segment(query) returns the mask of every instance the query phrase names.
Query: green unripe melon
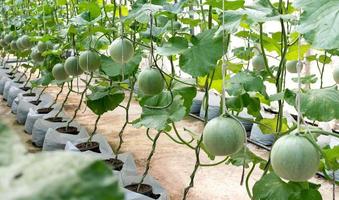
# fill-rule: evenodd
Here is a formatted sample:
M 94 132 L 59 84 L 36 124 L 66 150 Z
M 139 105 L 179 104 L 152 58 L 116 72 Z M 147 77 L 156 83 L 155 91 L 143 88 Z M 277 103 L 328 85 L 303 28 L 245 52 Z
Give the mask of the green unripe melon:
M 39 41 L 37 45 L 37 47 L 38 51 L 42 53 L 43 52 L 47 50 L 48 50 L 48 46 L 46 42 L 43 42 Z
M 44 58 L 40 52 L 36 49 L 34 49 L 31 53 L 31 58 L 34 59 L 32 60 L 36 62 L 40 62 L 44 61 Z
M 79 59 L 79 66 L 80 66 L 82 70 L 90 72 L 92 72 L 98 69 L 99 69 L 100 65 L 101 65 L 100 56 L 95 52 L 93 52 L 88 50 L 86 51 L 81 53 Z
M 298 65 L 298 61 L 287 61 L 286 64 L 286 68 L 288 72 L 293 73 L 298 73 L 298 68 L 297 70 Z M 301 69 L 299 70 L 301 71 L 303 67 L 303 65 L 300 65 Z
M 109 48 L 109 51 L 110 55 L 115 62 L 122 63 L 120 64 L 127 63 L 134 55 L 134 48 L 132 43 L 128 40 L 124 38 L 116 38 L 112 43 Z
M 312 143 L 304 137 L 292 134 L 286 135 L 278 139 L 273 146 L 271 152 L 271 164 L 274 171 L 278 176 L 284 179 L 297 182 L 302 182 L 306 181 L 315 175 L 318 169 L 320 161 L 320 157 L 319 153 Z
M 8 33 L 10 34 L 5 35 L 4 40 L 6 44 L 10 44 L 14 39 L 14 37 L 12 33 Z
M 333 78 L 338 85 L 339 83 L 339 67 L 335 67 L 335 69 L 333 71 Z
M 7 43 L 3 40 L 5 39 L 1 39 L 0 42 L 0 46 L 4 48 L 7 47 Z
M 80 68 L 78 60 L 78 57 L 72 56 L 68 58 L 67 58 L 64 65 L 65 70 L 68 75 L 73 76 L 77 76 L 82 74 L 83 72 L 84 71 Z
M 259 55 L 255 56 L 252 60 L 252 65 L 254 70 L 260 71 L 264 69 L 265 69 L 265 64 L 264 57 L 262 55 Z
M 22 36 L 20 42 L 21 42 L 21 46 L 25 48 L 26 49 L 27 49 L 31 48 L 33 44 L 32 43 L 30 39 L 27 35 L 23 35 L 25 36 Z
M 208 122 L 205 127 L 203 131 L 203 142 L 208 152 L 209 152 L 213 155 L 218 156 L 224 156 L 233 154 L 241 150 L 244 146 L 246 138 L 246 133 L 245 129 L 242 124 L 238 121 L 230 117 L 220 117 L 215 118 Z
M 22 46 L 22 41 L 21 36 L 19 39 L 18 37 L 16 44 L 18 48 L 20 51 L 24 51 L 25 49 L 26 48 Z
M 54 66 L 52 70 L 53 77 L 57 80 L 61 80 L 59 81 L 65 80 L 69 77 L 65 70 L 64 65 L 60 63 L 59 63 L 55 65 Z
M 150 69 L 146 69 L 141 72 L 138 77 L 138 84 L 139 88 L 144 94 L 148 96 L 152 96 L 161 93 L 164 88 L 164 81 L 162 76 L 158 69 L 148 68 Z
M 10 46 L 13 51 L 17 51 L 18 50 L 17 43 L 17 42 L 13 40 L 10 44 Z

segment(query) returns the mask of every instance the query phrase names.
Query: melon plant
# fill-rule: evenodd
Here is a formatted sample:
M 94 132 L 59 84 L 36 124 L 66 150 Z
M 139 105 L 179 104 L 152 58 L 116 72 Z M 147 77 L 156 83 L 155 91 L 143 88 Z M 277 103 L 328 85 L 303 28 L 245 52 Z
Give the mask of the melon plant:
M 0 46 L 4 48 L 8 45 L 7 44 L 4 40 L 5 39 L 1 39 L 0 42 Z
M 17 51 L 18 49 L 17 42 L 16 41 L 12 41 L 10 44 L 10 46 L 13 51 Z
M 14 39 L 13 33 L 10 33 L 6 35 L 5 34 L 4 41 L 6 44 L 10 44 Z
M 36 62 L 41 62 L 45 59 L 44 58 L 40 52 L 36 49 L 34 49 L 31 53 L 31 58 Z
M 253 57 L 252 62 L 253 69 L 259 71 L 264 69 L 265 67 L 265 63 L 263 55 L 255 55 L 257 56 Z
M 67 58 L 64 64 L 64 67 L 67 74 L 71 76 L 77 76 L 82 74 L 83 72 L 84 71 L 80 68 L 79 64 L 78 57 L 74 56 L 70 56 L 72 57 Z
M 333 71 L 333 78 L 336 83 L 339 84 L 339 67 L 335 67 L 335 69 Z
M 37 47 L 38 51 L 42 53 L 43 52 L 47 50 L 48 48 L 48 44 L 45 42 L 39 41 L 37 45 Z
M 216 156 L 224 156 L 233 154 L 241 150 L 244 146 L 245 141 L 246 137 L 246 133 L 245 129 L 239 121 L 233 118 L 229 117 L 224 117 L 220 116 L 213 119 L 207 123 L 203 131 L 203 142 L 208 152 Z
M 144 94 L 148 96 L 152 96 L 160 93 L 164 88 L 164 81 L 162 76 L 159 70 L 157 69 L 151 68 L 149 68 L 144 70 L 139 74 L 138 79 L 138 84 L 139 88 L 143 93 Z
M 115 62 L 122 63 L 120 64 L 127 63 L 134 55 L 134 48 L 132 42 L 124 38 L 116 38 L 112 43 L 109 48 L 109 53 L 112 58 Z
M 318 151 L 314 145 L 306 138 L 302 136 L 294 134 L 289 134 L 291 135 L 286 135 L 278 139 L 273 146 L 271 152 L 271 164 L 274 171 L 277 175 L 284 179 L 297 182 L 302 182 L 306 181 L 315 175 L 318 169 L 320 161 L 320 156 Z
M 22 44 L 22 38 L 21 37 L 17 39 L 16 44 L 18 48 L 18 50 L 23 51 L 25 50 L 25 48 Z
M 65 80 L 69 77 L 65 70 L 64 65 L 60 63 L 56 64 L 55 64 L 52 70 L 53 77 L 57 80 L 61 81 Z
M 288 72 L 293 73 L 298 73 L 297 65 L 298 67 L 298 61 L 287 61 L 286 64 L 286 68 Z M 300 65 L 301 69 L 299 70 L 301 71 L 303 67 L 303 65 Z
M 79 66 L 80 66 L 82 70 L 90 72 L 94 72 L 95 70 L 100 69 L 99 68 L 101 64 L 100 60 L 100 56 L 95 52 L 88 50 L 86 51 L 81 53 L 79 57 Z
M 33 44 L 32 43 L 30 39 L 27 35 L 25 35 L 21 37 L 20 41 L 21 45 L 24 49 L 28 49 L 32 47 Z

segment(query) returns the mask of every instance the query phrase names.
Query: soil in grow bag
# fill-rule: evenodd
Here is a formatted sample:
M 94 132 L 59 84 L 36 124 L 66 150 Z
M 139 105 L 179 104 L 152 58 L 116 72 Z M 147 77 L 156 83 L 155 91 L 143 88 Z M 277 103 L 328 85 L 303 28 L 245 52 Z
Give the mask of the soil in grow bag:
M 64 121 L 62 117 L 49 117 L 51 118 L 47 118 L 46 120 L 52 122 L 67 122 L 65 121 Z
M 108 159 L 104 160 L 104 161 L 108 166 L 112 168 L 112 170 L 121 171 L 122 167 L 123 169 L 124 162 L 121 161 L 121 160 L 113 158 Z
M 37 106 L 38 105 L 41 103 L 41 100 L 34 100 L 36 101 L 32 101 L 28 102 L 30 103 Z
M 23 87 L 18 88 L 24 91 L 27 91 L 31 89 L 31 87 L 25 87 L 27 86 Z M 34 93 L 33 92 L 33 94 L 34 94 Z
M 36 96 L 36 93 L 29 92 L 31 93 L 26 93 L 22 95 L 26 97 L 31 97 Z
M 92 151 L 97 153 L 101 153 L 99 146 L 99 143 L 97 142 L 93 142 L 93 141 L 91 142 L 85 142 L 77 144 L 76 146 L 81 152 L 88 151 Z
M 40 114 L 46 114 L 50 113 L 53 109 L 54 108 L 39 108 L 38 110 L 37 108 L 37 113 Z
M 77 128 L 72 126 L 68 126 L 70 127 L 60 127 L 55 130 L 58 131 L 60 133 L 73 135 L 77 135 L 79 132 Z
M 21 84 L 25 83 L 22 81 L 15 81 L 15 83 Z
M 9 76 L 11 77 L 7 77 L 12 80 L 13 78 L 14 80 L 15 76 Z
M 12 76 L 15 74 L 13 72 L 9 72 L 5 74 L 8 74 L 6 75 Z
M 160 194 L 154 194 L 152 188 L 153 187 L 147 184 L 141 184 L 141 185 L 138 191 L 137 192 L 138 186 L 140 184 L 132 184 L 130 185 L 125 186 L 125 188 L 131 191 L 147 196 L 153 199 L 158 199 L 160 196 Z

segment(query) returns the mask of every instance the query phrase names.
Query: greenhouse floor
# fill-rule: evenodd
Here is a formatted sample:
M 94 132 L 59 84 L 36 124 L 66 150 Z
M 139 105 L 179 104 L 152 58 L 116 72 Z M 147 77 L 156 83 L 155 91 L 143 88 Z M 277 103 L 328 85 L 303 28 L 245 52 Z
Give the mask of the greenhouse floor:
M 164 133 L 160 137 L 153 160 L 151 164 L 150 174 L 158 180 L 167 191 L 171 200 L 178 200 L 182 198 L 183 190 L 189 183 L 189 178 L 195 162 L 195 158 L 194 151 L 173 142 Z M 189 195 L 189 200 L 245 200 L 249 199 L 246 193 L 245 186 L 240 186 L 240 176 L 242 168 L 229 165 L 221 165 L 213 167 L 200 167 L 196 176 L 195 184 Z M 137 129 L 128 124 L 124 136 L 123 152 L 131 152 L 135 159 L 139 172 L 142 173 L 151 144 L 145 133 L 145 129 Z M 125 117 L 125 113 L 123 109 L 119 108 L 114 111 L 103 115 L 99 123 L 98 132 L 104 135 L 109 141 L 114 149 L 117 145 L 118 139 L 117 135 L 123 124 Z M 10 108 L 0 99 L 0 120 L 4 122 L 16 132 L 27 146 L 30 152 L 37 152 L 41 150 L 31 145 L 31 136 L 24 133 L 24 126 L 16 124 L 15 117 L 11 112 Z M 90 110 L 82 106 L 81 110 L 75 120 L 88 129 L 91 134 L 96 117 Z M 187 118 L 178 124 L 178 130 L 185 138 L 189 139 L 189 135 L 183 132 L 183 126 L 200 133 L 202 130 L 202 122 L 192 118 Z M 332 199 L 332 184 L 320 178 L 313 178 L 313 182 L 318 183 L 322 183 L 320 190 L 324 200 L 328 200 Z M 72 94 L 64 109 L 68 116 L 72 116 L 75 109 L 80 99 L 80 95 Z M 141 111 L 136 101 L 132 101 L 130 119 L 132 120 L 138 117 Z M 264 158 L 268 158 L 268 152 L 248 143 L 249 148 L 259 154 Z M 251 185 L 261 177 L 261 170 L 256 169 L 250 181 Z M 58 91 L 57 87 L 52 86 L 47 89 L 47 93 L 55 96 Z M 202 162 L 207 163 L 213 163 L 217 161 L 211 161 L 206 157 L 202 155 Z M 337 188 L 335 192 L 339 197 L 339 189 Z M 63 99 L 63 95 L 58 99 Z

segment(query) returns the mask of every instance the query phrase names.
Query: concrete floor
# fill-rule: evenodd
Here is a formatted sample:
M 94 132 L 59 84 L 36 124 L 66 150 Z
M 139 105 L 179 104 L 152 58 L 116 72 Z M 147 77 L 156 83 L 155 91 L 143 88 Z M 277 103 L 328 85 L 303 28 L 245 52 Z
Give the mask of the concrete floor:
M 190 175 L 195 162 L 195 156 L 193 151 L 184 146 L 174 143 L 164 134 L 160 136 L 157 148 L 151 164 L 150 174 L 157 179 L 168 192 L 171 200 L 178 200 L 182 198 L 183 190 L 188 184 Z M 229 165 L 218 165 L 220 166 L 199 168 L 195 181 L 195 185 L 189 194 L 189 200 L 245 200 L 249 199 L 244 186 L 239 185 L 242 168 Z M 147 137 L 143 128 L 137 129 L 128 124 L 125 131 L 124 138 L 125 143 L 123 144 L 122 151 L 127 152 L 131 152 L 134 156 L 138 169 L 139 173 L 143 172 L 146 159 L 151 147 L 151 142 Z M 117 134 L 124 122 L 125 113 L 123 109 L 117 108 L 116 110 L 103 115 L 99 123 L 98 132 L 104 135 L 109 141 L 113 148 L 117 146 L 118 138 Z M 10 112 L 10 108 L 0 99 L 0 120 L 16 131 L 31 152 L 41 151 L 31 145 L 31 137 L 23 132 L 24 128 L 15 122 L 15 116 Z M 75 120 L 85 127 L 91 132 L 96 116 L 88 109 L 84 105 Z M 183 126 L 200 133 L 202 130 L 202 123 L 192 118 L 188 118 L 178 123 L 178 130 L 183 135 L 188 135 L 183 131 Z M 332 185 L 328 182 L 318 178 L 312 178 L 313 182 L 322 184 L 320 190 L 324 200 L 332 200 Z M 72 116 L 75 109 L 80 99 L 80 95 L 72 94 L 64 109 L 68 115 Z M 136 119 L 139 115 L 141 111 L 140 107 L 136 101 L 132 101 L 130 119 Z M 248 143 L 249 148 L 263 158 L 268 158 L 268 152 Z M 251 185 L 260 178 L 262 171 L 258 169 L 255 169 L 250 181 Z M 59 88 L 51 86 L 46 92 L 55 96 Z M 201 159 L 203 163 L 213 163 L 217 161 L 210 161 L 205 155 Z M 339 191 L 336 187 L 336 196 L 339 196 Z M 59 98 L 62 99 L 67 91 Z M 185 139 L 190 137 L 184 136 Z

